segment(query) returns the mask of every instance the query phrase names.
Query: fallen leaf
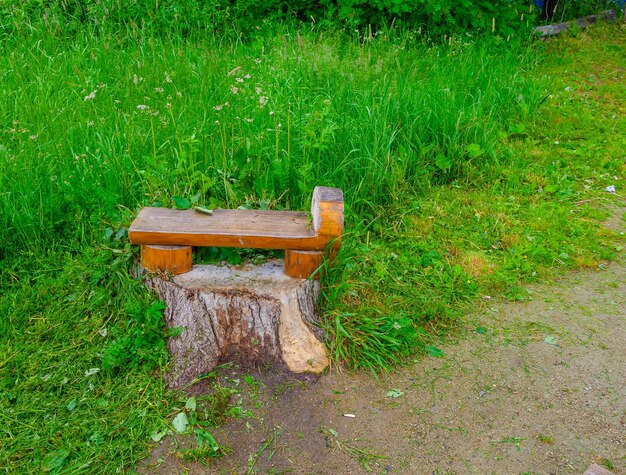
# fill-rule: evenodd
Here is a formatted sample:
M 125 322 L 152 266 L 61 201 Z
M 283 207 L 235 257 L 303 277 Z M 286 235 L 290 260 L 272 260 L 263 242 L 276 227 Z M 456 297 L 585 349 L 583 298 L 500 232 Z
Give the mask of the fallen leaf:
M 155 442 L 159 442 L 166 434 L 167 436 L 167 431 L 163 431 L 159 432 L 155 431 L 150 435 L 151 439 Z
M 444 351 L 434 346 L 430 345 L 426 345 L 425 348 L 426 353 L 431 356 L 436 357 L 442 357 L 446 354 L 445 353 Z
M 196 411 L 197 406 L 195 397 L 191 397 L 186 401 L 185 408 L 186 409 L 190 411 Z
M 546 344 L 555 345 L 556 345 L 557 340 L 555 336 L 549 336 L 545 337 L 544 341 Z
M 174 428 L 177 432 L 181 433 L 185 432 L 186 429 L 189 423 L 186 414 L 183 412 L 181 412 L 173 419 L 172 424 Z

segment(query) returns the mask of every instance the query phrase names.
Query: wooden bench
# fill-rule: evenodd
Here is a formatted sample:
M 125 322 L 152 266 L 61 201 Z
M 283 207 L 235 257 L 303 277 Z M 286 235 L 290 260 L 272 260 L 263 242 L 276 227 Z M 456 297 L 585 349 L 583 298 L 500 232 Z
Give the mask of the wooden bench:
M 270 249 L 285 249 L 285 274 L 299 278 L 308 278 L 318 269 L 324 258 L 325 252 L 336 250 L 340 247 L 344 218 L 343 193 L 339 188 L 315 187 L 312 198 L 311 219 L 305 212 L 253 210 L 214 210 L 212 215 L 203 214 L 193 210 L 179 210 L 149 207 L 143 208 L 128 230 L 131 243 L 141 245 L 141 259 L 143 267 L 150 271 L 161 271 L 179 275 L 192 269 L 191 246 L 207 246 Z

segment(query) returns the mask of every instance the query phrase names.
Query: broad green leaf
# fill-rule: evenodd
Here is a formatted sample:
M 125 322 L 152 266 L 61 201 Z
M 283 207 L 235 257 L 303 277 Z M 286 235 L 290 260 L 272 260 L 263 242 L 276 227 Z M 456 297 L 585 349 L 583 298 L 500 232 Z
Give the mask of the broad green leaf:
M 199 446 L 203 445 L 207 445 L 213 449 L 214 451 L 218 451 L 220 449 L 219 445 L 216 440 L 211 433 L 205 430 L 196 427 L 195 432 L 197 436 L 197 445 Z
M 442 357 L 446 354 L 445 353 L 444 351 L 434 346 L 430 345 L 426 345 L 425 348 L 426 353 L 431 356 L 436 357 Z
M 172 198 L 177 209 L 182 210 L 186 210 L 190 208 L 191 206 L 190 202 L 186 199 L 181 197 L 175 196 Z
M 185 408 L 186 409 L 190 411 L 196 411 L 196 408 L 197 406 L 195 397 L 192 396 L 186 401 Z
M 513 134 L 520 134 L 524 133 L 526 128 L 524 124 L 520 123 L 514 123 L 516 124 L 511 124 L 509 128 L 509 132 Z
M 77 407 L 77 403 L 76 399 L 72 399 L 68 404 L 67 407 L 66 405 L 68 411 L 72 411 Z
M 468 145 L 467 144 L 466 151 L 467 155 L 471 158 L 475 158 L 479 157 L 485 153 L 485 152 L 479 144 L 473 143 Z
M 451 168 L 452 164 L 450 158 L 442 154 L 438 154 L 435 160 L 435 164 L 440 170 L 445 171 Z
M 487 331 L 488 330 L 484 327 L 477 327 L 475 330 L 476 333 L 481 334 L 485 334 Z
M 115 233 L 115 235 L 114 239 L 117 241 L 118 241 L 126 237 L 127 236 L 127 232 L 126 228 L 122 227 Z
M 188 424 L 188 419 L 185 413 L 181 412 L 173 419 L 172 424 L 174 428 L 177 432 L 182 433 L 186 431 Z
M 114 231 L 111 227 L 107 227 L 104 232 L 103 240 L 108 240 L 113 236 L 114 232 Z
M 163 431 L 159 432 L 155 431 L 150 435 L 151 439 L 155 442 L 159 442 L 166 434 L 167 436 L 167 431 Z
M 237 250 L 232 249 L 228 249 L 224 248 L 224 253 L 226 256 L 227 261 L 232 265 L 237 265 L 241 263 L 242 259 L 240 252 Z
M 402 390 L 395 388 L 394 388 L 390 390 L 386 393 L 387 398 L 388 397 L 397 398 L 402 396 L 405 394 Z

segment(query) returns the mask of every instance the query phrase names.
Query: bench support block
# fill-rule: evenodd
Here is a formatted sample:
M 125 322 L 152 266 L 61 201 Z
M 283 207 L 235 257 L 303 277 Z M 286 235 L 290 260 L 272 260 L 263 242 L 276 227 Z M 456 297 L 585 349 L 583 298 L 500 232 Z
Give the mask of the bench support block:
M 192 246 L 152 245 L 141 245 L 141 262 L 143 267 L 150 272 L 156 272 L 158 271 L 175 275 L 181 274 L 190 271 L 192 267 Z
M 322 265 L 324 258 L 324 253 L 320 251 L 310 251 L 286 250 L 285 253 L 284 268 L 285 274 L 291 277 L 308 279 L 312 274 L 314 279 L 319 279 L 320 267 Z

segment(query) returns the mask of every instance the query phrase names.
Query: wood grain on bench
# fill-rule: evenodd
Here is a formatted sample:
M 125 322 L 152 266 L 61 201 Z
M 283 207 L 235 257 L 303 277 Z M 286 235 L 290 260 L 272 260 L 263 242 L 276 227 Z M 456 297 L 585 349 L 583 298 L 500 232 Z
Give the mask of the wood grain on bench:
M 324 248 L 325 243 L 318 239 L 306 213 L 285 211 L 239 210 L 214 210 L 213 215 L 205 215 L 192 210 L 183 211 L 164 208 L 144 208 L 130 227 L 129 236 L 131 242 L 137 244 L 157 244 L 256 248 L 279 249 L 297 249 L 320 250 Z

